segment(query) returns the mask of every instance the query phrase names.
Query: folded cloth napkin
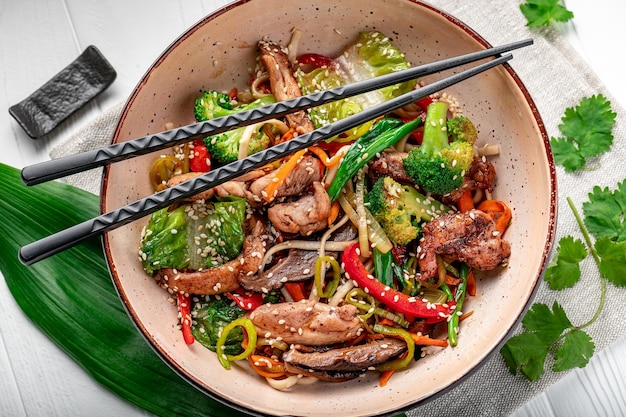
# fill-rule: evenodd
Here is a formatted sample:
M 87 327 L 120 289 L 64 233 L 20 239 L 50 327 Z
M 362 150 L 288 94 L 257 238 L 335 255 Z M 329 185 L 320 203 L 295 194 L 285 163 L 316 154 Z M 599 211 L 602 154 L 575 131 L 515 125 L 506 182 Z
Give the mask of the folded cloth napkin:
M 615 141 L 611 152 L 597 158 L 592 164 L 596 168 L 573 174 L 557 168 L 559 202 L 557 238 L 568 235 L 580 236 L 576 222 L 565 200 L 569 196 L 579 208 L 595 185 L 614 189 L 626 176 L 622 161 L 626 160 L 626 148 L 624 118 L 626 113 L 606 90 L 598 78 L 555 27 L 536 29 L 527 28 L 525 19 L 519 10 L 519 1 L 508 0 L 494 3 L 490 0 L 450 0 L 443 2 L 429 2 L 466 23 L 493 45 L 497 45 L 532 37 L 535 42 L 533 46 L 516 51 L 511 64 L 534 99 L 550 136 L 561 137 L 558 126 L 566 108 L 576 106 L 582 98 L 602 94 L 612 101 L 612 108 L 618 115 L 614 131 Z M 483 366 L 452 390 L 407 413 L 410 416 L 503 416 L 509 414 L 567 374 L 548 370 L 540 381 L 531 383 L 521 377 L 509 374 L 501 356 L 496 352 Z M 549 290 L 545 283 L 541 282 L 535 301 L 551 305 L 556 299 L 562 305 L 573 323 L 582 324 L 589 320 L 595 311 L 600 297 L 599 277 L 594 263 L 590 261 L 582 264 L 582 280 L 574 289 L 557 292 Z M 52 158 L 100 147 L 109 143 L 122 110 L 121 104 L 107 111 L 51 153 Z M 625 305 L 626 291 L 609 284 L 607 295 L 607 305 L 598 321 L 586 330 L 594 340 L 597 353 L 626 333 L 626 325 L 622 308 L 611 308 L 610 305 Z M 66 181 L 95 193 L 100 191 L 101 170 L 97 169 L 68 177 Z

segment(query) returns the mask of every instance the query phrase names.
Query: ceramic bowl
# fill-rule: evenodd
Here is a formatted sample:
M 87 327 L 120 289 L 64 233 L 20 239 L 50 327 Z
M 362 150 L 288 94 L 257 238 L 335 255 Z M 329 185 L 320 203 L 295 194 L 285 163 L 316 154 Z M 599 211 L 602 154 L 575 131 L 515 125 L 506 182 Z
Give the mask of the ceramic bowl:
M 186 346 L 177 327 L 177 309 L 168 300 L 169 295 L 145 274 L 137 258 L 139 235 L 147 217 L 105 234 L 105 250 L 113 281 L 130 316 L 140 331 L 162 359 L 199 390 L 233 407 L 258 415 L 339 416 L 389 415 L 418 405 L 453 388 L 496 352 L 519 321 L 530 302 L 545 268 L 555 233 L 556 197 L 555 170 L 547 136 L 537 109 L 522 82 L 509 65 L 504 65 L 447 89 L 463 103 L 464 112 L 477 124 L 480 132 L 479 143 L 500 143 L 501 154 L 492 159 L 498 174 L 495 196 L 509 203 L 513 212 L 513 221 L 505 237 L 513 244 L 509 268 L 480 276 L 477 296 L 468 299 L 465 310 L 475 312 L 463 324 L 459 347 L 442 350 L 413 364 L 409 370 L 397 373 L 385 387 L 380 387 L 375 373 L 346 383 L 319 383 L 283 392 L 275 390 L 258 377 L 236 367 L 226 371 L 218 362 L 215 354 L 196 343 Z M 281 0 L 242 0 L 218 10 L 200 21 L 175 40 L 150 67 L 130 96 L 115 134 L 114 143 L 164 130 L 166 122 L 178 126 L 193 122 L 193 101 L 203 89 L 229 89 L 233 86 L 245 87 L 255 60 L 257 40 L 265 36 L 281 44 L 288 44 L 291 28 L 300 28 L 304 34 L 299 50 L 335 55 L 362 30 L 378 30 L 390 37 L 414 66 L 491 46 L 480 35 L 457 19 L 427 5 L 412 0 L 382 0 L 371 2 L 359 0 L 292 2 Z M 102 192 L 102 212 L 108 212 L 151 194 L 148 172 L 155 155 L 144 156 L 116 163 L 106 169 Z M 438 74 L 425 78 L 426 83 L 443 77 Z

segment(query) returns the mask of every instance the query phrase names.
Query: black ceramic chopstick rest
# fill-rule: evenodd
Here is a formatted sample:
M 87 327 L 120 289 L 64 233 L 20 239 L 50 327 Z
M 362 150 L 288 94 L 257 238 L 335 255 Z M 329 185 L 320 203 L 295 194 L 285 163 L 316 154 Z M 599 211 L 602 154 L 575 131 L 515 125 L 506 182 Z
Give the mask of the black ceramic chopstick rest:
M 115 70 L 98 49 L 94 46 L 89 46 L 77 58 L 48 81 L 25 99 L 9 108 L 10 113 L 31 138 L 36 139 L 48 133 L 75 112 L 111 85 L 117 75 Z

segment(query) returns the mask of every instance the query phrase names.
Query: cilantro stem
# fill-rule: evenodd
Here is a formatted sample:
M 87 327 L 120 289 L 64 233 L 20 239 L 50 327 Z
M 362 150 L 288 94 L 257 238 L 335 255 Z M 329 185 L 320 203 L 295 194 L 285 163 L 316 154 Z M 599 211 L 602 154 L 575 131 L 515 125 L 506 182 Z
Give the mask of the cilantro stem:
M 592 255 L 599 271 L 600 267 L 600 258 L 594 246 L 588 231 L 582 219 L 571 198 L 567 196 L 567 201 L 572 211 L 582 233 L 589 251 Z M 575 328 L 579 330 L 589 326 L 595 322 L 599 317 L 605 304 L 607 287 L 606 280 L 600 272 L 601 290 L 600 302 L 595 313 L 589 321 Z

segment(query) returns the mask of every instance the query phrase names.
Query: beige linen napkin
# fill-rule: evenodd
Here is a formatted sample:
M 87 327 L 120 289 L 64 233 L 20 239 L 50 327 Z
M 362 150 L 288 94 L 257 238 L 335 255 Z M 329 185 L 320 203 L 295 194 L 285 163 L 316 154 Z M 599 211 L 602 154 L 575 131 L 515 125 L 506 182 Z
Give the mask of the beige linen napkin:
M 429 2 L 434 6 L 442 9 L 469 25 L 494 46 L 531 37 L 536 41 L 533 46 L 516 51 L 511 64 L 530 92 L 542 116 L 549 136 L 560 136 L 558 125 L 565 109 L 577 105 L 582 98 L 601 93 L 611 100 L 611 95 L 588 66 L 554 27 L 531 30 L 525 26 L 526 21 L 519 10 L 519 1 L 510 0 L 495 2 L 488 0 L 449 0 Z M 409 412 L 409 416 L 506 416 L 567 374 L 548 371 L 540 381 L 532 383 L 509 373 L 500 354 L 496 352 L 487 363 L 451 391 Z M 623 162 L 626 158 L 624 111 L 614 99 L 612 109 L 618 113 L 617 124 L 614 130 L 615 140 L 612 151 L 596 159 L 592 164 L 595 169 L 573 174 L 557 168 L 559 202 L 557 240 L 566 235 L 581 236 L 565 199 L 571 197 L 579 209 L 594 185 L 613 188 L 626 177 Z M 599 277 L 594 263 L 590 261 L 582 264 L 583 278 L 574 289 L 558 292 L 550 291 L 542 281 L 535 300 L 551 306 L 555 298 L 561 304 L 574 324 L 583 324 L 594 314 L 599 298 Z M 626 289 L 619 289 L 609 284 L 606 307 L 601 317 L 593 326 L 586 329 L 595 342 L 597 353 L 626 332 L 626 322 L 623 318 L 624 310 L 613 306 L 623 306 L 626 301 Z M 52 158 L 95 148 L 109 143 L 122 108 L 120 104 L 105 113 L 51 153 Z M 66 181 L 95 193 L 99 192 L 100 170 L 93 170 L 87 173 L 74 175 Z

